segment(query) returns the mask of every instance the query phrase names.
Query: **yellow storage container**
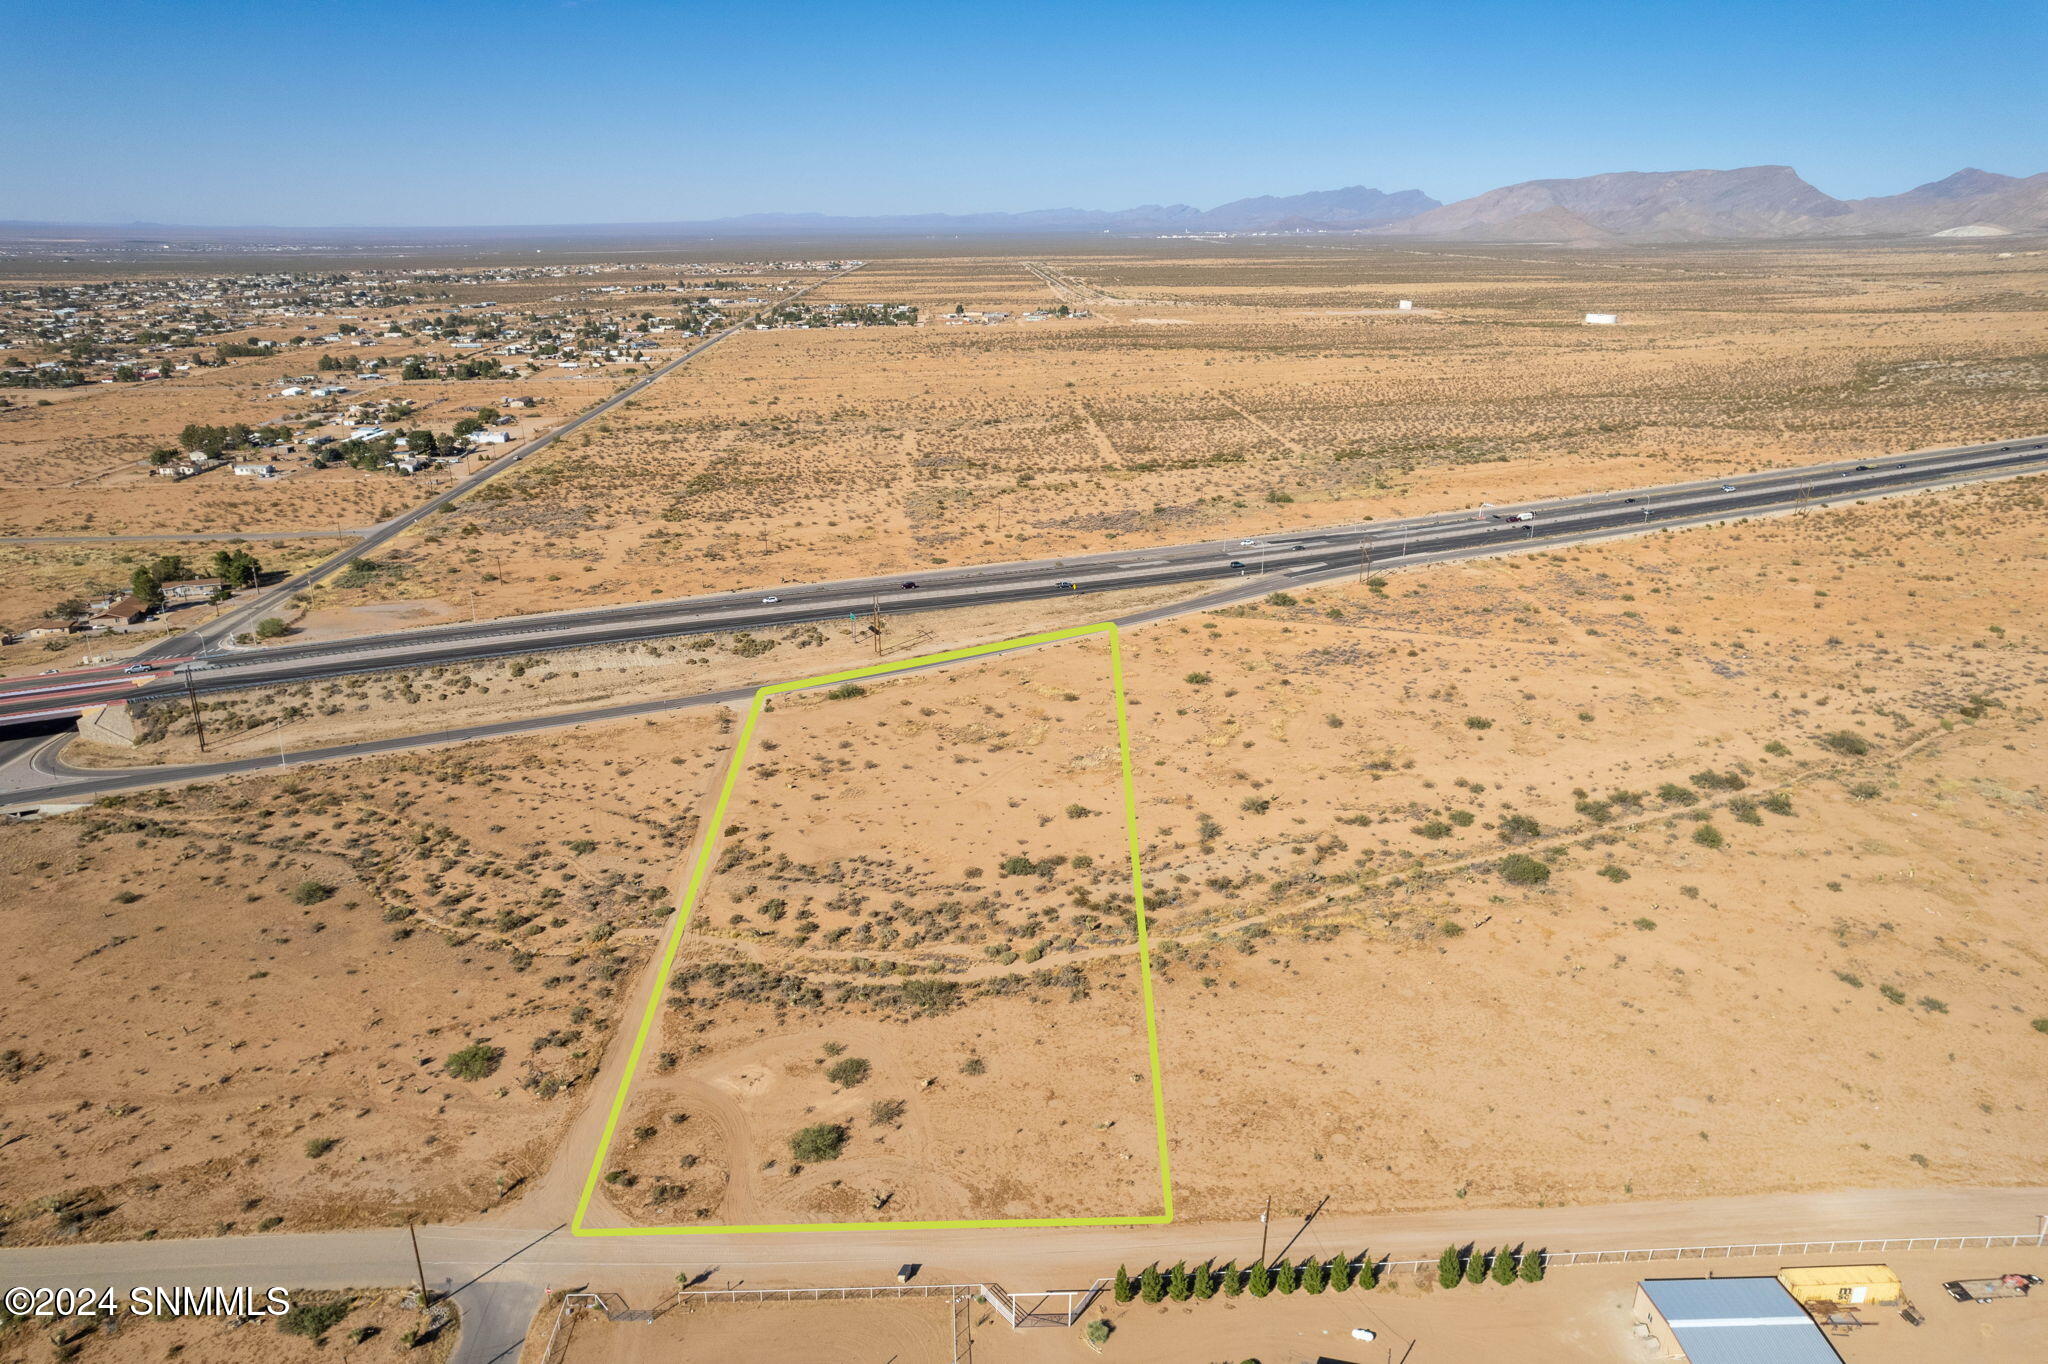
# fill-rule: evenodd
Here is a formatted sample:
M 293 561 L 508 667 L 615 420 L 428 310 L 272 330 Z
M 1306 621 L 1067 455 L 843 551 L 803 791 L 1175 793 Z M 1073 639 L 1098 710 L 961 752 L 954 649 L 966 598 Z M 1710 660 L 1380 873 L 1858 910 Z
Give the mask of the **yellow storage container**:
M 1898 1306 L 1905 1300 L 1901 1282 L 1895 1273 L 1883 1265 L 1786 1268 L 1775 1277 L 1803 1305 L 1854 1306 Z

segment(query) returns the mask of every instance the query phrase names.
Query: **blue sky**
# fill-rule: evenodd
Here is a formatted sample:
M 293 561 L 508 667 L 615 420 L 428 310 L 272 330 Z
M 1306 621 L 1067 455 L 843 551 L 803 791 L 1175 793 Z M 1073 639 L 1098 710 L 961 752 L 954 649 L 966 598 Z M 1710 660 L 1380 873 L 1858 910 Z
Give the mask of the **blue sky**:
M 185 3 L 0 3 L 0 219 L 294 225 L 563 223 L 674 220 L 756 211 L 897 212 L 1195 203 L 1350 185 L 1422 189 L 1446 201 L 1517 180 L 1601 172 L 1790 163 L 1821 189 L 1845 197 L 1894 192 L 1971 164 L 2019 175 L 2048 169 L 2048 7 L 2038 0 L 1557 3 L 1148 3 L 750 4 L 593 0 L 189 0 Z

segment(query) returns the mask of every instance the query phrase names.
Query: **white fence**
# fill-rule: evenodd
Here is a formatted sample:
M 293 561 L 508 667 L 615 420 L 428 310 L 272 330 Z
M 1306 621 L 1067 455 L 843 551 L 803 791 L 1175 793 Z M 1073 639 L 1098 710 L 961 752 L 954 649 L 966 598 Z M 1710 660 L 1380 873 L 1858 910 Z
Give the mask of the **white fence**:
M 971 1328 L 959 1314 L 983 1302 L 1013 1328 L 1074 1325 L 1113 1281 L 1104 1277 L 1083 1289 L 1009 1292 L 996 1283 L 906 1284 L 804 1288 L 686 1288 L 673 1290 L 648 1309 L 630 1309 L 617 1294 L 580 1291 L 564 1295 L 555 1325 L 538 1364 L 556 1364 L 572 1333 L 571 1315 L 578 1310 L 603 1313 L 609 1320 L 650 1322 L 678 1307 L 721 1302 L 794 1302 L 899 1298 L 943 1298 L 951 1301 L 955 1315 L 955 1359 L 965 1361 L 971 1348 Z M 1673 1261 L 1856 1255 L 2048 1245 L 2048 1216 L 2037 1231 L 2024 1234 L 1896 1237 L 1572 1251 L 1538 1249 L 1546 1268 Z M 1378 1272 L 1434 1270 L 1440 1262 L 1432 1259 L 1374 1260 Z

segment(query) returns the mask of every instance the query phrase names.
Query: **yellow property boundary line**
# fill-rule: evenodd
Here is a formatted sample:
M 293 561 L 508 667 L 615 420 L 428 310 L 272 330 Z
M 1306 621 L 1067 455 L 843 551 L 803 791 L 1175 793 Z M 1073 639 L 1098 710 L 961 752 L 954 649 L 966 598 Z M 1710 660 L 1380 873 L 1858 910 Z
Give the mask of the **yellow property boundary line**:
M 643 1015 L 570 1226 L 572 1236 L 585 1237 L 791 1233 L 843 1230 L 920 1230 L 1149 1225 L 1169 1224 L 1173 1219 L 1173 1197 L 1144 891 L 1142 881 L 1134 778 L 1119 632 L 1113 621 L 1053 631 L 761 687 L 754 694 L 714 809 L 705 828 L 676 919 L 663 950 L 658 977 Z M 628 1093 L 660 1011 L 679 946 L 704 884 L 755 728 L 772 696 L 868 678 L 1020 648 L 1098 635 L 1108 638 L 1126 831 L 1141 969 L 1141 986 L 1163 1212 L 1120 1216 L 926 1220 L 737 1225 L 588 1227 L 584 1223 L 625 1107 Z

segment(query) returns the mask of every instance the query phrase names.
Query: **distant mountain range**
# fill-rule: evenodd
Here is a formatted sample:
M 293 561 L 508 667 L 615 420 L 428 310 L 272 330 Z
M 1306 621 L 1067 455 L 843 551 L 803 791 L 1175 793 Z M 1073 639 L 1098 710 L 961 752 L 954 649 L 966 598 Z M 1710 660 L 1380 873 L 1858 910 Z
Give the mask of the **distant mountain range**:
M 1893 196 L 1838 200 L 1808 184 L 1789 166 L 1756 166 L 1737 169 L 1618 173 L 1521 182 L 1446 205 L 1413 188 L 1390 193 L 1362 186 L 1292 195 L 1243 198 L 1205 211 L 1185 204 L 1145 205 L 1122 210 L 1048 209 L 1023 212 L 844 216 L 810 213 L 767 213 L 691 222 L 460 228 L 200 229 L 144 224 L 84 227 L 42 223 L 0 223 L 0 236 L 84 241 L 239 240 L 470 242 L 525 240 L 659 239 L 743 236 L 805 238 L 910 236 L 1311 232 L 1481 241 L 1597 243 L 1848 237 L 1958 237 L 2048 233 L 2048 173 L 2021 178 L 1971 168 Z
M 1767 239 L 1838 236 L 1998 235 L 2048 230 L 2048 173 L 2021 179 L 1971 168 L 1895 196 L 1840 201 L 1813 187 L 1784 165 L 1661 173 L 1631 172 L 1524 182 L 1406 217 L 1377 230 L 1405 236 L 1477 240 L 1548 241 Z
M 1895 196 L 1841 201 L 1813 187 L 1784 165 L 1735 169 L 1620 173 L 1522 182 L 1446 205 L 1413 188 L 1390 194 L 1368 187 L 1241 199 L 1204 211 L 1184 204 L 1148 205 L 1117 211 L 1058 209 L 1031 212 L 839 218 L 820 214 L 760 214 L 687 226 L 727 231 L 877 234 L 1255 232 L 1337 232 L 1469 240 L 1579 243 L 1864 236 L 1995 235 L 2048 231 L 2048 173 L 2022 179 L 1971 168 Z
M 1353 230 L 1403 220 L 1441 207 L 1438 201 L 1414 189 L 1391 193 L 1356 185 L 1350 188 L 1279 197 L 1265 196 L 1237 200 L 1206 211 L 1185 204 L 1145 205 L 1122 210 L 1050 209 L 1011 213 L 935 214 L 851 217 L 809 213 L 763 213 L 678 226 L 713 228 L 723 231 L 806 232 L 847 232 L 883 235 L 943 233 L 1190 232 L 1285 230 L 1297 226 L 1307 230 Z

